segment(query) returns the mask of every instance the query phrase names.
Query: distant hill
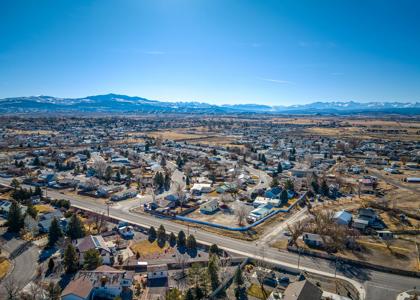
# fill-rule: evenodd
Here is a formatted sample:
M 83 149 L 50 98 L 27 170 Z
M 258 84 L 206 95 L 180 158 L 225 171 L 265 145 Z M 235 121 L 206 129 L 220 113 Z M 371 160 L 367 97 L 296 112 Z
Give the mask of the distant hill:
M 345 102 L 315 102 L 310 104 L 285 106 L 273 106 L 254 104 L 218 105 L 196 102 L 170 102 L 151 100 L 145 98 L 114 94 L 90 96 L 82 98 L 60 98 L 48 96 L 41 96 L 19 97 L 0 99 L 0 114 L 11 113 L 52 112 L 106 112 L 115 113 L 122 112 L 133 113 L 137 112 L 150 113 L 191 113 L 212 114 L 247 113 L 288 114 L 351 114 L 374 113 L 399 114 L 420 114 L 420 103 L 380 102 L 373 102 L 363 103 L 351 101 Z

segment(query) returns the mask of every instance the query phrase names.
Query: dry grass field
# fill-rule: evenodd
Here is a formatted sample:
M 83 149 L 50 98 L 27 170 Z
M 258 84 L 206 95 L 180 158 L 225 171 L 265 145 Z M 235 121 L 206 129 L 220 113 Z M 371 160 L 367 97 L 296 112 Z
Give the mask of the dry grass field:
M 162 255 L 166 255 L 167 254 L 172 253 L 176 250 L 175 249 L 170 247 L 168 243 L 166 243 L 165 247 L 162 248 L 158 246 L 157 242 L 155 240 L 152 244 L 147 240 L 141 240 L 130 245 L 131 250 L 135 253 L 139 253 L 141 258 L 156 258 Z
M 0 257 L 0 279 L 1 279 L 8 273 L 11 266 L 11 265 L 10 261 L 6 258 L 4 257 Z
M 204 138 L 208 136 L 206 135 L 200 134 L 186 133 L 178 131 L 172 131 L 166 130 L 168 131 L 159 131 L 151 132 L 147 133 L 147 136 L 154 138 L 159 138 L 177 141 L 182 140 L 187 140 L 199 138 Z

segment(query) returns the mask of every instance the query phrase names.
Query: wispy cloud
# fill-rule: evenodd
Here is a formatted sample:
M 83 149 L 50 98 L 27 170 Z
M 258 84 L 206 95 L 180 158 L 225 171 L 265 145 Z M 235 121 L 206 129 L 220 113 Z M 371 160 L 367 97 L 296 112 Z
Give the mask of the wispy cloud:
M 267 78 L 259 78 L 259 79 L 264 81 L 271 82 L 279 84 L 294 84 L 294 82 L 286 80 L 277 79 Z
M 153 50 L 151 51 L 141 51 L 145 54 L 152 55 L 162 55 L 166 53 L 163 51 L 159 51 Z

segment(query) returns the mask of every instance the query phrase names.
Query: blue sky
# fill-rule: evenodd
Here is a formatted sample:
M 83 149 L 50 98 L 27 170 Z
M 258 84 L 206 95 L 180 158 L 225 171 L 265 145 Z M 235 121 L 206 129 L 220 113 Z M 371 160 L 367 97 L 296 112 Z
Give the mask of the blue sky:
M 112 92 L 170 101 L 200 101 L 212 103 L 251 103 L 285 105 L 318 101 L 420 101 L 420 1 L 394 0 L 292 1 L 236 0 L 97 0 L 64 0 L 22 1 L 0 1 L 0 97 L 6 97 L 43 94 L 64 97 L 78 97 Z

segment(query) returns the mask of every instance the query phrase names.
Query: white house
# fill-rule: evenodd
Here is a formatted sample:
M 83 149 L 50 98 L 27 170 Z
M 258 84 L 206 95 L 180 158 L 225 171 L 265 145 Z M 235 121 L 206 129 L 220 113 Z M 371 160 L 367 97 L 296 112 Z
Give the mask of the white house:
M 339 211 L 334 214 L 333 218 L 336 223 L 340 225 L 349 225 L 352 219 L 352 214 L 343 210 L 341 211 Z
M 148 280 L 155 279 L 163 279 L 168 277 L 168 268 L 167 264 L 161 264 L 157 265 L 148 265 L 147 268 L 147 276 Z
M 194 194 L 198 194 L 207 193 L 211 192 L 211 184 L 205 183 L 196 183 L 192 186 L 191 191 Z
M 205 214 L 209 214 L 213 213 L 218 210 L 219 206 L 218 201 L 216 198 L 210 200 L 205 203 L 203 203 L 200 207 L 200 212 Z

